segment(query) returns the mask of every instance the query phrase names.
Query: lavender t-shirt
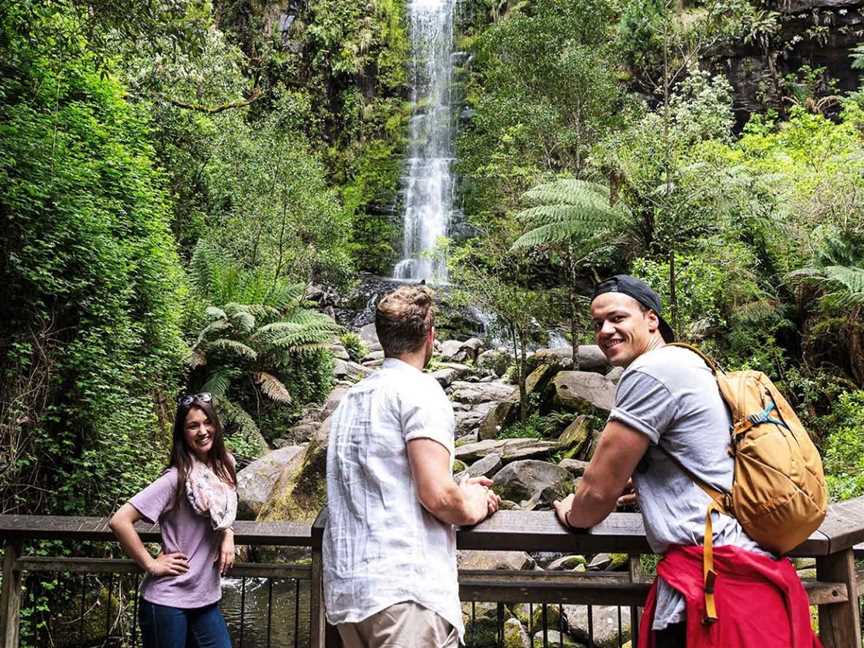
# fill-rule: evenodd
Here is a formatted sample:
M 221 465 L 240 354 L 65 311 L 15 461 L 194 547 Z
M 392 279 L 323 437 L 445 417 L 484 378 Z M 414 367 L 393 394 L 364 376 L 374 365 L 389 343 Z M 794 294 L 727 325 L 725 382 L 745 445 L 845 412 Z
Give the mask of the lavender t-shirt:
M 209 516 L 201 516 L 194 513 L 184 495 L 178 508 L 173 508 L 178 478 L 177 468 L 172 467 L 156 480 L 132 498 L 129 503 L 149 521 L 159 523 L 162 535 L 162 552 L 167 553 L 181 552 L 188 558 L 189 570 L 180 576 L 145 577 L 140 594 L 147 601 L 155 604 L 187 609 L 199 608 L 219 601 L 221 597 L 221 580 L 216 560 L 222 535 L 212 529 Z

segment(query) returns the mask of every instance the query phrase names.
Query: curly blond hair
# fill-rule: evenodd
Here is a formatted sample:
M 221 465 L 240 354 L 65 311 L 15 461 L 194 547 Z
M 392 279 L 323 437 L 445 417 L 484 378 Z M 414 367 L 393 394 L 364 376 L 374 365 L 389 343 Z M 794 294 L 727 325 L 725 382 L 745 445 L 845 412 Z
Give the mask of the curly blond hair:
M 434 323 L 434 293 L 425 286 L 419 285 L 403 286 L 392 292 L 385 295 L 376 306 L 375 325 L 378 337 L 386 356 L 391 357 L 416 351 L 421 347 L 426 336 Z

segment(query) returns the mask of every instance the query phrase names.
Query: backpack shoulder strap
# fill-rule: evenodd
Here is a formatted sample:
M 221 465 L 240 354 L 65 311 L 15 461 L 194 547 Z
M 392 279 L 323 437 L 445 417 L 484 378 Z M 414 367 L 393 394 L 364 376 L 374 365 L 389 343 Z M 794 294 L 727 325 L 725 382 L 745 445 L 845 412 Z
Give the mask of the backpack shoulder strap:
M 715 375 L 719 374 L 723 374 L 723 371 L 715 360 L 707 355 L 697 348 L 689 344 L 677 342 L 671 342 L 666 344 L 666 346 L 672 346 L 686 349 L 698 355 L 712 371 Z

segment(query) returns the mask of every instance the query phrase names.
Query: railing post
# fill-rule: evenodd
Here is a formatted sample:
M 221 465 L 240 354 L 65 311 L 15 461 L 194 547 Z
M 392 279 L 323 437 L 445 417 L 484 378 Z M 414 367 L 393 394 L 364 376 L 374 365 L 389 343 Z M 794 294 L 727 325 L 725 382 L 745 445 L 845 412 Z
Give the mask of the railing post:
M 3 562 L 2 585 L 2 594 L 0 594 L 0 642 L 2 642 L 2 648 L 18 648 L 19 642 L 19 633 L 21 590 L 21 573 L 16 568 L 16 562 L 19 556 L 21 549 L 20 545 L 9 541 L 5 546 Z
M 327 519 L 327 511 L 326 506 L 319 514 L 312 526 L 312 553 L 310 605 L 310 630 L 311 648 L 340 648 L 341 644 L 337 633 L 333 627 L 329 626 L 326 621 L 323 594 L 323 573 L 322 550 L 323 534 Z
M 842 582 L 847 585 L 848 600 L 840 603 L 834 603 L 819 606 L 819 634 L 824 648 L 849 648 L 861 646 L 861 635 L 859 605 L 859 592 L 853 550 L 849 548 L 838 553 L 817 557 L 816 561 L 817 579 L 821 581 Z

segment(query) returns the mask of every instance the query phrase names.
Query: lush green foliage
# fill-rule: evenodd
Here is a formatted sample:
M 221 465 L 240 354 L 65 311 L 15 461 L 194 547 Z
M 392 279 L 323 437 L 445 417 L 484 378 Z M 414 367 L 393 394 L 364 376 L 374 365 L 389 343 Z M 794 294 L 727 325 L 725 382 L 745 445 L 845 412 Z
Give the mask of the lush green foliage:
M 825 465 L 829 487 L 832 497 L 839 499 L 844 499 L 864 495 L 864 391 L 859 390 L 845 393 L 841 396 L 834 412 L 835 426 L 825 446 Z
M 124 101 L 122 86 L 99 74 L 74 13 L 32 13 L 24 6 L 2 13 L 2 41 L 5 45 L 0 76 L 0 205 L 4 235 L 2 255 L 2 361 L 3 499 L 5 507 L 58 512 L 108 512 L 124 494 L 152 478 L 162 459 L 162 436 L 182 357 L 180 310 L 183 276 L 169 228 L 170 210 L 161 175 L 155 170 L 147 112 Z M 21 22 L 35 20 L 42 39 L 26 40 Z

